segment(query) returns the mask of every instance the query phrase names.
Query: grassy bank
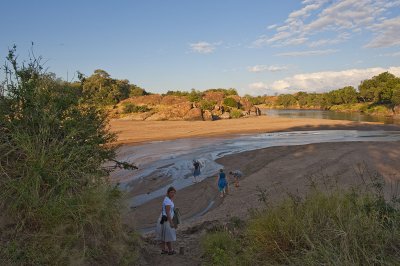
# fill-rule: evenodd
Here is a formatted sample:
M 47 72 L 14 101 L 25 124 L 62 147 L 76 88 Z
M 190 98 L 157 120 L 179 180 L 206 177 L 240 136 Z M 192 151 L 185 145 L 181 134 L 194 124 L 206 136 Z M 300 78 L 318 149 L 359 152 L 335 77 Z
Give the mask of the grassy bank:
M 202 241 L 205 257 L 210 265 L 320 265 L 394 265 L 400 261 L 400 220 L 399 199 L 394 198 L 392 202 L 386 202 L 380 193 L 362 193 L 355 190 L 325 193 L 315 190 L 303 199 L 291 196 L 275 207 L 270 207 L 260 211 L 253 211 L 253 215 L 244 228 L 236 227 L 228 229 L 223 227 L 206 235 Z

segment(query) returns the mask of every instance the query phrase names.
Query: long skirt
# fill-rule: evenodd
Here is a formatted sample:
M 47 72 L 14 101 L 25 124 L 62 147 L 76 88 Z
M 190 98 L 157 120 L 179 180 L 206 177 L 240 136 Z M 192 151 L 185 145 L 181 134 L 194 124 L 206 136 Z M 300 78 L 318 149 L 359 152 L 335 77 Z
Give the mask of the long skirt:
M 156 240 L 158 240 L 164 242 L 169 242 L 176 241 L 176 231 L 175 229 L 170 227 L 170 223 L 167 221 L 166 221 L 162 224 L 160 224 L 161 218 L 161 214 L 157 221 L 156 230 Z

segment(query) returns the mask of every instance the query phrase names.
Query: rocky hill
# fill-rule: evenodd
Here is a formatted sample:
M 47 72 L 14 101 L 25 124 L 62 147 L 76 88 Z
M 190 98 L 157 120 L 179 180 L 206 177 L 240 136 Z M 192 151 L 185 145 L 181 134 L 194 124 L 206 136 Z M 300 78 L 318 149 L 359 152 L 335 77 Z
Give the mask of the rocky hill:
M 156 94 L 132 97 L 124 100 L 114 107 L 112 113 L 115 118 L 134 120 L 158 121 L 165 120 L 185 120 L 189 121 L 202 120 L 212 120 L 227 119 L 261 115 L 260 109 L 252 104 L 248 99 L 237 95 L 231 95 L 227 96 L 222 92 L 214 92 L 211 91 L 203 93 L 196 101 L 190 101 L 189 97 L 185 96 L 167 95 L 162 95 Z

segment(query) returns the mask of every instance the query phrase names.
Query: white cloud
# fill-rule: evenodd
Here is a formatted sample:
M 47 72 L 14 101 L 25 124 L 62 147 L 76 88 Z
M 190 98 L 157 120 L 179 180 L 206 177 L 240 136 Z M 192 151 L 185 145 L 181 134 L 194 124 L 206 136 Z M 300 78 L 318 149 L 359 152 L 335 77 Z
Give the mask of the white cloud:
M 190 44 L 190 47 L 193 52 L 204 54 L 209 54 L 213 52 L 220 43 L 210 43 L 202 41 L 201 42 L 193 43 Z
M 248 85 L 250 93 L 258 92 L 260 94 L 265 94 L 265 91 L 283 93 L 292 93 L 300 91 L 313 92 L 323 92 L 348 86 L 354 86 L 356 89 L 362 80 L 368 79 L 387 71 L 397 76 L 400 76 L 400 67 L 391 67 L 387 68 L 377 67 L 376 68 L 358 69 L 351 69 L 340 71 L 331 71 L 308 73 L 299 74 L 269 83 L 259 82 L 253 83 Z
M 275 55 L 278 56 L 288 56 L 292 57 L 303 56 L 311 56 L 322 55 L 331 54 L 336 52 L 339 50 L 332 49 L 329 49 L 325 50 L 318 50 L 300 51 L 289 52 L 279 53 Z
M 268 71 L 271 72 L 276 72 L 285 70 L 289 69 L 285 66 L 276 66 L 270 65 L 272 66 L 262 65 L 254 65 L 256 66 L 248 67 L 248 71 L 251 72 L 255 72 L 255 73 Z
M 279 25 L 275 24 L 270 29 L 275 30 L 275 34 L 271 36 L 260 36 L 257 40 L 252 43 L 256 46 L 271 45 L 297 45 L 309 40 L 312 35 L 314 39 L 308 46 L 312 47 L 335 44 L 349 39 L 353 33 L 361 33 L 368 31 L 375 34 L 374 38 L 365 46 L 369 48 L 376 47 L 384 47 L 400 45 L 400 16 L 392 10 L 400 5 L 400 0 L 339 0 L 335 1 L 325 0 L 304 0 L 301 8 L 290 13 L 285 21 Z M 332 38 L 326 38 L 326 33 L 333 34 Z M 322 32 L 325 37 L 321 39 L 319 37 Z M 348 34 L 344 39 L 342 34 Z
M 398 18 L 389 19 L 384 21 L 383 22 L 373 26 L 370 28 L 375 32 L 375 36 L 374 39 L 369 42 L 365 47 L 371 48 L 386 47 L 400 45 L 400 34 L 399 36 L 400 28 L 400 17 L 396 17 Z

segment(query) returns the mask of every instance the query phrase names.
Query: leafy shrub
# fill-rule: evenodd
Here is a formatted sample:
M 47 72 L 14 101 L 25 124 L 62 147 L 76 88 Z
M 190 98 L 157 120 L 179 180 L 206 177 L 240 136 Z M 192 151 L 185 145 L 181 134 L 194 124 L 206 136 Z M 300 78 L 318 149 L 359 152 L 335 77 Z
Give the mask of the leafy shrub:
M 224 105 L 229 107 L 238 108 L 238 104 L 236 100 L 232 98 L 225 98 L 223 102 Z
M 231 117 L 234 118 L 239 118 L 243 116 L 242 111 L 243 110 L 237 109 L 231 109 L 230 112 Z
M 200 105 L 201 109 L 206 110 L 211 110 L 209 111 L 213 110 L 217 102 L 215 101 L 209 101 L 204 99 L 200 101 Z
M 134 105 L 133 103 L 125 102 L 123 104 L 123 108 L 122 112 L 126 114 L 127 113 L 132 113 L 147 112 L 151 110 L 145 105 L 141 106 Z

